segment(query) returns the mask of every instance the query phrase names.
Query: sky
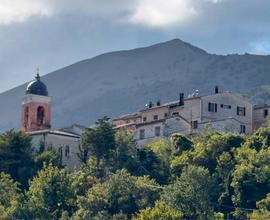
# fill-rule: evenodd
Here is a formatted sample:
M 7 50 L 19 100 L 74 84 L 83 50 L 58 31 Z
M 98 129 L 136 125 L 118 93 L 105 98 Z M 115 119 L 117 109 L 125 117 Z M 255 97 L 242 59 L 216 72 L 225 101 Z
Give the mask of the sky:
M 270 0 L 75 0 L 0 0 L 0 93 L 26 82 L 32 79 L 36 73 L 37 66 L 40 70 L 40 74 L 43 75 L 71 64 L 104 53 L 117 50 L 124 50 L 151 45 L 177 38 L 190 43 L 203 49 L 210 53 L 221 54 L 239 54 L 248 53 L 264 55 L 270 54 Z

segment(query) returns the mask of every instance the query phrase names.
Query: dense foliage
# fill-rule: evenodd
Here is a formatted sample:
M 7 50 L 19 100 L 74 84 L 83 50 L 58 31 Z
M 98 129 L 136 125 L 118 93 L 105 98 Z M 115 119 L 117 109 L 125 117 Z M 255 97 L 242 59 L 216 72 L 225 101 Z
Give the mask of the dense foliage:
M 107 118 L 99 119 L 94 128 L 88 129 L 83 133 L 81 151 L 79 156 L 84 165 L 76 172 L 70 173 L 61 167 L 61 159 L 53 149 L 42 149 L 42 143 L 38 151 L 32 150 L 31 139 L 27 134 L 21 132 L 9 131 L 0 136 L 0 219 L 109 219 L 157 220 L 196 219 L 201 220 L 216 219 L 270 219 L 270 126 L 268 125 L 247 136 L 224 132 L 219 133 L 210 128 L 192 137 L 185 137 L 180 134 L 174 134 L 169 141 L 162 138 L 154 139 L 144 146 L 138 146 L 133 138 L 132 132 L 125 130 L 115 130 Z

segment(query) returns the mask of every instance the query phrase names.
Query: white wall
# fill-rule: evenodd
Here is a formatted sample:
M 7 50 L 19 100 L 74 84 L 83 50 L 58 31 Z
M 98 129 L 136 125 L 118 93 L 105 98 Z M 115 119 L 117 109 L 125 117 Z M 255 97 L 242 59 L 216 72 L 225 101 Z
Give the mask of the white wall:
M 63 147 L 62 148 L 62 159 L 63 165 L 65 165 L 66 166 L 68 170 L 75 170 L 81 167 L 81 163 L 78 157 L 77 158 L 77 153 L 79 153 L 79 149 L 80 139 L 78 138 L 70 137 L 66 136 L 47 133 L 43 133 L 45 134 L 38 134 L 32 135 L 32 145 L 37 151 L 38 149 L 41 141 L 45 141 L 45 146 L 46 148 L 50 146 L 51 146 L 58 152 L 59 148 Z M 65 146 L 69 146 L 71 150 L 71 153 L 70 157 L 66 157 L 65 154 Z
M 141 144 L 146 142 L 154 138 L 156 138 L 159 136 L 155 136 L 155 127 L 160 127 L 160 133 L 162 137 L 164 134 L 164 123 L 162 122 L 158 122 L 156 123 L 151 123 L 138 126 L 134 133 L 134 137 L 138 144 Z M 144 139 L 140 139 L 140 130 L 141 130 L 144 129 L 145 131 L 145 137 Z
M 252 133 L 253 129 L 252 128 L 253 109 L 253 105 L 249 102 L 242 98 L 237 95 L 227 92 L 223 93 L 221 93 L 202 97 L 202 122 L 209 122 L 224 119 L 233 118 L 235 122 L 234 122 L 236 127 L 240 124 L 245 125 L 246 127 L 246 133 Z M 208 104 L 209 102 L 216 103 L 217 105 L 217 112 L 209 112 L 208 109 Z M 237 115 L 237 106 L 246 108 L 246 115 L 244 116 Z M 226 105 L 230 105 L 232 109 L 221 108 L 221 104 Z M 224 120 L 224 127 L 226 127 L 226 124 Z M 221 123 L 223 122 L 218 122 Z

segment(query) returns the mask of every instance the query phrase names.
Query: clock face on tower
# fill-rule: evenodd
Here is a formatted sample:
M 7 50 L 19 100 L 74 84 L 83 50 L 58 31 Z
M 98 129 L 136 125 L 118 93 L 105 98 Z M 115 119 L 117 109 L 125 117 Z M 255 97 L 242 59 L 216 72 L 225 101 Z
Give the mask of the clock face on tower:
M 49 129 L 51 126 L 51 97 L 48 96 L 48 93 L 46 85 L 41 81 L 39 75 L 37 75 L 35 80 L 34 80 L 28 84 L 23 100 L 22 107 L 22 130 L 26 132 L 38 131 L 39 130 Z

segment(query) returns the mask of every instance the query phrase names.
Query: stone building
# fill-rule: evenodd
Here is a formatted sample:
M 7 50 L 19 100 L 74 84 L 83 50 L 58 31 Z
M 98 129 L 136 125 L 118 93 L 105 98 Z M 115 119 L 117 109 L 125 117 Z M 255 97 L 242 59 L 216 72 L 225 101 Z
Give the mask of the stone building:
M 168 103 L 162 104 L 159 101 L 154 105 L 151 101 L 146 108 L 136 113 L 117 118 L 113 120 L 113 124 L 118 128 L 129 128 L 133 130 L 135 138 L 140 145 L 154 138 L 162 136 L 165 137 L 169 137 L 174 133 L 181 133 L 185 135 L 189 135 L 203 130 L 209 123 L 216 131 L 228 131 L 248 134 L 252 133 L 255 129 L 262 125 L 268 115 L 268 110 L 270 106 L 258 107 L 254 106 L 250 101 L 236 94 L 229 92 L 220 92 L 217 86 L 212 95 L 200 96 L 197 90 L 191 95 L 184 99 L 184 93 L 180 93 L 179 100 Z
M 51 98 L 48 94 L 47 87 L 41 80 L 39 74 L 37 74 L 36 78 L 28 84 L 22 103 L 22 115 L 21 130 L 29 133 L 32 137 L 32 146 L 37 150 L 39 150 L 40 146 L 44 145 L 46 150 L 49 147 L 53 147 L 61 156 L 62 165 L 63 165 L 69 170 L 74 170 L 78 169 L 82 165 L 77 155 L 79 152 L 80 141 L 80 137 L 82 133 L 85 128 L 79 125 L 74 125 L 67 128 L 55 129 L 51 129 Z

